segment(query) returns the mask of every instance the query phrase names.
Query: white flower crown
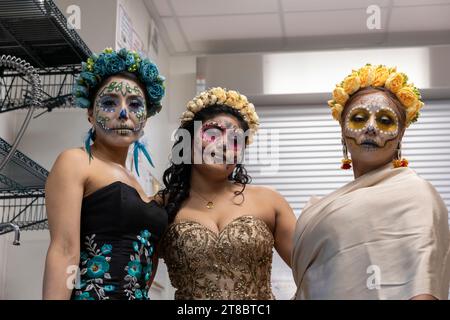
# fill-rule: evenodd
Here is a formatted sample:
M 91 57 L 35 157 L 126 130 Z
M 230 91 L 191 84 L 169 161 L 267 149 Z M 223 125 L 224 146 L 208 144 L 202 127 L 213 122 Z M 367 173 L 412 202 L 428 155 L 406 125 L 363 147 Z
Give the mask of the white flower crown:
M 254 136 L 258 130 L 259 126 L 259 118 L 256 112 L 254 105 L 248 101 L 247 97 L 234 90 L 229 90 L 219 87 L 214 87 L 200 93 L 193 99 L 187 103 L 187 110 L 182 115 L 180 119 L 182 125 L 194 119 L 196 113 L 205 108 L 215 105 L 225 105 L 239 111 L 243 118 L 249 126 L 248 145 L 252 142 Z

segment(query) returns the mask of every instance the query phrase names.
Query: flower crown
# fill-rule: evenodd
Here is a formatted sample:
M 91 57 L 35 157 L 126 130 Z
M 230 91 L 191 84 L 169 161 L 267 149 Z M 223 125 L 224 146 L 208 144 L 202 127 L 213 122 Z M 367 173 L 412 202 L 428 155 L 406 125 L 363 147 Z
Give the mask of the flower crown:
M 180 119 L 182 124 L 192 121 L 197 113 L 203 109 L 215 105 L 225 105 L 239 111 L 243 118 L 249 126 L 250 133 L 248 137 L 248 144 L 250 144 L 259 127 L 259 118 L 256 112 L 253 104 L 248 101 L 247 97 L 233 90 L 229 90 L 219 87 L 214 87 L 197 95 L 196 97 L 187 103 L 187 110 L 182 115 Z
M 421 96 L 419 90 L 411 83 L 407 83 L 408 78 L 404 73 L 396 72 L 396 67 L 390 68 L 383 65 L 374 66 L 367 64 L 358 70 L 353 70 L 351 74 L 346 77 L 341 83 L 337 85 L 333 92 L 333 99 L 327 102 L 332 110 L 332 115 L 335 120 L 340 121 L 342 112 L 346 103 L 352 94 L 363 88 L 371 86 L 374 87 L 384 87 L 394 94 L 406 110 L 406 125 L 408 127 L 412 123 L 416 122 L 420 114 L 420 111 L 424 104 L 421 100 Z
M 165 93 L 164 77 L 160 75 L 157 66 L 148 59 L 143 57 L 134 51 L 130 51 L 124 48 L 117 52 L 110 48 L 105 48 L 99 55 L 95 54 L 88 58 L 86 62 L 82 62 L 82 70 L 77 79 L 73 89 L 73 95 L 75 98 L 75 105 L 82 108 L 88 108 L 92 105 L 89 99 L 90 92 L 106 78 L 124 71 L 137 74 L 138 78 L 144 85 L 149 99 L 148 116 L 152 116 L 161 110 L 161 100 Z

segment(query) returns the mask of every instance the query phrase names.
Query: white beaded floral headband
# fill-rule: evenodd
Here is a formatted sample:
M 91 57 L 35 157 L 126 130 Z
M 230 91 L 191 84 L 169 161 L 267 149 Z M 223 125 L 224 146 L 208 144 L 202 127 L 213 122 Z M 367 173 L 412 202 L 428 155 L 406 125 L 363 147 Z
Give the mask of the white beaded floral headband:
M 252 143 L 253 137 L 259 129 L 259 118 L 256 112 L 254 105 L 248 101 L 247 97 L 234 90 L 229 90 L 219 87 L 214 87 L 199 94 L 193 99 L 187 103 L 187 110 L 182 115 L 180 119 L 182 125 L 194 119 L 196 113 L 197 113 L 205 108 L 215 105 L 226 105 L 238 111 L 249 126 L 248 144 Z

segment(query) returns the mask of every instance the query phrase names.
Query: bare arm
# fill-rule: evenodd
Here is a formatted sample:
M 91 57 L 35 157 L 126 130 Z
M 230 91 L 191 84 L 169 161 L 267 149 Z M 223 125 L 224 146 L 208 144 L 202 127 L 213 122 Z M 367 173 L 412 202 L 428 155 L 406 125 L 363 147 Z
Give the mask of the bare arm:
M 88 164 L 87 159 L 81 151 L 73 149 L 63 152 L 57 159 L 50 173 L 46 183 L 46 207 L 51 238 L 46 260 L 43 289 L 43 299 L 70 299 L 72 290 L 67 284 L 72 276 L 68 272 L 68 268 L 72 268 L 72 272 L 78 268 L 80 252 L 80 219 L 81 205 L 84 189 L 86 167 Z
M 281 258 L 285 261 L 288 266 L 291 267 L 291 256 L 293 245 L 293 236 L 297 219 L 291 207 L 284 197 L 275 190 L 269 189 L 271 196 L 272 203 L 274 204 L 276 213 L 275 222 L 274 238 L 275 240 L 275 248 L 279 254 Z

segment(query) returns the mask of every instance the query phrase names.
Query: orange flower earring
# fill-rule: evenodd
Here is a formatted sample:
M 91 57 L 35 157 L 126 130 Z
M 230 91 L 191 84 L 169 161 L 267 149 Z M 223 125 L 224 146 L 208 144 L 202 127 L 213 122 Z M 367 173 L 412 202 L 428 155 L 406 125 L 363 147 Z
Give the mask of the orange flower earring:
M 341 169 L 346 170 L 348 170 L 352 168 L 352 161 L 348 156 L 348 150 L 344 139 L 342 139 L 343 153 L 343 157 L 344 157 L 341 162 L 342 162 Z
M 408 167 L 409 163 L 407 159 L 403 158 L 402 159 L 401 148 L 401 143 L 399 143 L 397 151 L 397 157 L 392 162 L 394 168 L 407 167 Z

